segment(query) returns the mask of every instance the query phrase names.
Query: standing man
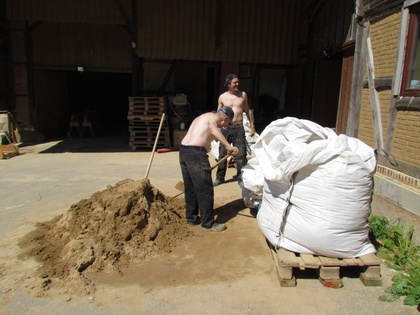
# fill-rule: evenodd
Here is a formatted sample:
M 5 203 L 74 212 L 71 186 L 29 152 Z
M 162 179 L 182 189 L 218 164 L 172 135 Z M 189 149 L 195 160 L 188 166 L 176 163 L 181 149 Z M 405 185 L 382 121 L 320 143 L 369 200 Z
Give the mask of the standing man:
M 222 231 L 226 229 L 225 223 L 218 223 L 214 221 L 213 207 L 214 205 L 214 191 L 211 173 L 211 168 L 207 154 L 210 150 L 211 142 L 216 139 L 220 142 L 220 145 L 224 147 L 226 153 L 235 157 L 239 149 L 231 145 L 225 138 L 219 128 L 228 126 L 231 121 L 234 117 L 234 111 L 230 108 L 226 107 L 221 109 L 215 113 L 213 112 L 205 113 L 194 119 L 181 143 L 179 158 L 185 189 L 186 217 L 188 224 L 193 225 L 201 224 L 202 229 L 208 231 Z
M 218 105 L 218 110 L 228 107 L 232 109 L 234 113 L 234 116 L 232 120 L 232 124 L 222 129 L 222 133 L 229 143 L 231 143 L 239 149 L 239 151 L 235 158 L 236 162 L 237 174 L 236 176 L 239 182 L 241 179 L 241 169 L 246 163 L 246 140 L 245 131 L 243 125 L 243 113 L 245 112 L 251 126 L 251 137 L 255 132 L 254 122 L 251 116 L 246 93 L 239 90 L 239 80 L 235 74 L 230 74 L 226 77 L 224 85 L 228 90 L 219 96 Z M 218 166 L 216 178 L 213 184 L 217 186 L 225 181 L 227 163 L 226 161 Z M 224 146 L 219 146 L 219 157 L 222 157 L 226 155 L 226 150 Z

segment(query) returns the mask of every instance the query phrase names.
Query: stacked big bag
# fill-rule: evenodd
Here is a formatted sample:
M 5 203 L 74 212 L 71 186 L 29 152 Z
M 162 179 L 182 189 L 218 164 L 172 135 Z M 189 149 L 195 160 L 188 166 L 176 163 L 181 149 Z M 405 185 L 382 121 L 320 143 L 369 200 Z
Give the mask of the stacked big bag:
M 343 135 L 338 135 L 331 129 L 322 127 L 311 121 L 288 117 L 274 121 L 262 132 L 255 144 L 248 165 L 244 167 L 242 175 L 244 187 L 250 191 L 262 195 L 262 203 L 257 216 L 259 227 L 269 242 L 276 247 L 296 252 L 339 258 L 348 258 L 357 257 L 376 252 L 368 237 L 369 231 L 368 217 L 370 213 L 370 207 L 373 184 L 373 175 L 376 169 L 377 159 L 373 149 L 357 139 Z

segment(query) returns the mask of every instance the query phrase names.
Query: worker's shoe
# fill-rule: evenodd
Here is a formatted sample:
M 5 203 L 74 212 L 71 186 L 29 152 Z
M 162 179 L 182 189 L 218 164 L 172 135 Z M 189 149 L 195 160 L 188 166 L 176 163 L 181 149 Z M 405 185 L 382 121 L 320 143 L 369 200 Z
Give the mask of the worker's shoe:
M 198 219 L 195 221 L 187 221 L 187 224 L 191 226 L 195 226 L 200 224 L 201 222 L 200 218 L 196 218 Z
M 239 185 L 241 185 L 243 183 L 242 174 L 238 174 L 236 177 L 236 181 L 237 180 Z
M 226 225 L 227 224 L 221 223 L 214 222 L 212 226 L 209 228 L 201 226 L 204 231 L 213 231 L 218 232 L 223 231 L 227 228 Z
M 223 179 L 217 179 L 213 182 L 213 186 L 217 186 L 225 182 L 225 180 Z
M 242 180 L 242 173 L 241 173 L 234 175 L 233 178 L 239 181 Z

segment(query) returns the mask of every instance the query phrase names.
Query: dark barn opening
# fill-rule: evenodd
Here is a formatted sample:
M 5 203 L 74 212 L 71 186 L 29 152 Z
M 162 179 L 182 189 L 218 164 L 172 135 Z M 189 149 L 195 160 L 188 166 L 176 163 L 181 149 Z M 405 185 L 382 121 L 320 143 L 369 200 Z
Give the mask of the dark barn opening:
M 131 74 L 125 73 L 80 72 L 68 72 L 69 109 L 69 113 L 80 117 L 86 115 L 91 119 L 95 134 L 100 135 L 128 134 L 128 122 L 127 118 L 128 108 L 128 98 L 131 94 Z

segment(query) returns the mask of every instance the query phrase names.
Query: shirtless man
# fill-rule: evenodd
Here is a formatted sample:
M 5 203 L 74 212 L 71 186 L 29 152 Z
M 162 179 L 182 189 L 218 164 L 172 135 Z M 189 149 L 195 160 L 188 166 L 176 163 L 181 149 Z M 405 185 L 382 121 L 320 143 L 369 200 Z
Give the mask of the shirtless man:
M 228 88 L 228 90 L 219 96 L 218 105 L 218 110 L 225 107 L 229 107 L 233 109 L 234 117 L 232 120 L 232 124 L 222 129 L 222 133 L 229 143 L 233 143 L 234 146 L 238 147 L 239 151 L 236 157 L 237 179 L 241 181 L 241 169 L 246 163 L 246 142 L 245 131 L 243 125 L 243 113 L 245 113 L 251 125 L 251 137 L 255 132 L 254 122 L 251 116 L 246 93 L 239 90 L 239 81 L 236 75 L 230 74 L 226 77 L 224 86 Z M 218 186 L 225 181 L 227 162 L 219 164 L 217 172 L 216 179 L 214 182 L 214 186 Z M 219 146 L 219 156 L 221 157 L 226 155 L 226 150 L 223 146 Z
M 238 153 L 238 148 L 231 145 L 225 138 L 219 128 L 227 126 L 234 117 L 234 111 L 230 108 L 224 108 L 215 113 L 211 112 L 203 114 L 194 119 L 181 143 L 179 155 L 179 160 L 184 183 L 187 224 L 194 225 L 201 224 L 202 229 L 208 231 L 222 231 L 226 229 L 225 223 L 218 223 L 214 221 L 213 207 L 214 205 L 214 191 L 211 173 L 211 168 L 207 153 L 211 148 L 211 142 L 215 139 L 219 141 L 221 146 L 224 146 L 225 150 L 229 155 L 234 156 Z

